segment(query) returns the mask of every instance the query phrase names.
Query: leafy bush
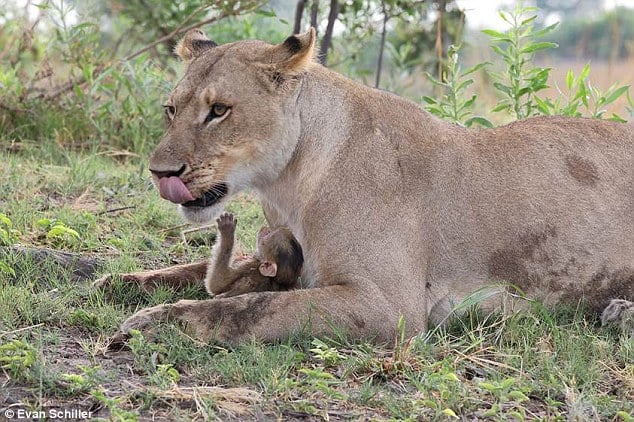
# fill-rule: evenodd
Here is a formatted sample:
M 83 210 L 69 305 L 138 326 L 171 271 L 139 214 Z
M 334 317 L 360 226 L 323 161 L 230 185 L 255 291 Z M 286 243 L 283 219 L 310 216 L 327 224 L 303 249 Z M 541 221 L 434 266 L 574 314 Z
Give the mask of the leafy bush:
M 519 3 L 513 12 L 500 12 L 500 17 L 511 27 L 506 32 L 490 29 L 482 30 L 492 40 L 491 48 L 504 64 L 503 69 L 498 72 L 489 72 L 493 79 L 493 87 L 502 97 L 492 109 L 490 113 L 505 112 L 517 119 L 540 115 L 562 115 L 576 117 L 586 116 L 599 119 L 605 117 L 606 107 L 625 95 L 628 99 L 631 113 L 632 101 L 629 92 L 629 86 L 613 85 L 603 92 L 591 84 L 589 77 L 591 65 L 587 64 L 577 77 L 570 69 L 566 78 L 567 92 L 561 92 L 558 98 L 541 98 L 536 94 L 549 87 L 550 68 L 535 66 L 534 59 L 536 53 L 545 50 L 557 48 L 557 44 L 539 40 L 553 31 L 557 27 L 557 23 L 535 31 L 533 26 L 537 16 L 535 7 L 522 7 Z M 427 110 L 436 115 L 449 121 L 470 127 L 475 123 L 488 127 L 493 126 L 487 118 L 473 115 L 477 98 L 476 94 L 467 95 L 467 89 L 475 81 L 467 76 L 491 64 L 487 62 L 480 63 L 462 72 L 458 58 L 459 47 L 451 46 L 441 80 L 427 74 L 428 79 L 435 85 L 443 90 L 441 98 L 423 97 Z M 613 112 L 609 120 L 627 122 L 624 118 Z

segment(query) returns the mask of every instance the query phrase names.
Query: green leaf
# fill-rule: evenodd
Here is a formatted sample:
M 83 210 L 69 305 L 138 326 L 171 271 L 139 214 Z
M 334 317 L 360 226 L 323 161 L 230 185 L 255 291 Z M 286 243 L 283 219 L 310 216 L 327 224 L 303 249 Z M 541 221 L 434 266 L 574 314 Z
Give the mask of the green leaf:
M 611 117 L 606 120 L 608 120 L 617 122 L 622 123 L 627 123 L 627 120 L 626 120 L 622 118 L 618 115 L 614 113 L 613 113 Z
M 529 399 L 524 393 L 518 390 L 510 391 L 508 395 L 511 399 L 522 402 L 524 401 L 528 401 Z
M 587 63 L 582 70 L 579 76 L 579 80 L 580 82 L 585 80 L 588 76 L 590 72 L 590 63 Z
M 520 23 L 520 27 L 524 26 L 534 21 L 537 17 L 537 15 L 534 15 L 524 20 Z
M 521 413 L 517 411 L 511 411 L 507 413 L 506 412 L 506 416 L 512 417 L 520 421 L 524 421 L 525 420 L 525 416 Z
M 53 220 L 47 218 L 43 218 L 38 220 L 37 219 L 36 225 L 40 227 L 46 228 L 50 227 L 53 223 Z
M 449 408 L 445 408 L 441 413 L 447 416 L 452 418 L 459 419 L 459 418 L 453 410 Z
M 459 84 L 456 88 L 454 92 L 459 93 L 475 82 L 471 79 L 467 79 Z
M 423 96 L 422 98 L 426 103 L 431 104 L 437 104 L 437 100 L 434 99 L 434 98 L 427 96 Z
M 431 409 L 437 409 L 438 407 L 437 403 L 432 400 L 426 399 L 428 400 L 423 400 L 422 403 L 425 407 L 427 407 Z
M 541 114 L 547 115 L 551 115 L 552 104 L 549 104 L 548 100 L 543 100 L 538 97 L 535 96 L 534 99 L 537 103 L 537 107 Z
M 634 417 L 631 416 L 628 412 L 624 411 L 621 410 L 616 413 L 616 417 L 622 418 L 621 419 L 625 422 L 634 422 Z
M 0 224 L 1 224 L 10 229 L 11 227 L 12 229 L 12 222 L 8 217 L 8 216 L 2 213 L 0 213 Z
M 501 102 L 491 110 L 493 112 L 497 112 L 505 110 L 509 108 L 509 103 L 505 102 Z
M 61 224 L 56 224 L 49 230 L 46 236 L 47 238 L 51 238 L 62 237 L 66 235 L 70 236 L 79 240 L 79 236 L 78 232 L 73 229 Z
M 501 386 L 503 389 L 507 389 L 510 387 L 515 384 L 516 380 L 513 378 L 506 378 L 506 379 L 502 381 Z
M 545 49 L 556 48 L 558 47 L 558 44 L 551 42 L 539 42 L 537 43 L 529 44 L 520 50 L 520 53 L 524 54 L 531 53 Z
M 504 93 L 509 96 L 512 96 L 512 88 L 499 82 L 494 82 L 494 84 L 493 84 L 496 89 Z
M 623 86 L 617 89 L 608 95 L 605 99 L 604 104 L 610 104 L 615 101 L 626 92 L 628 91 L 629 87 L 629 85 L 625 86 Z
M 428 72 L 425 72 L 425 75 L 431 83 L 432 82 L 434 85 L 446 87 L 446 84 L 443 82 L 434 77 L 433 75 Z
M 496 40 L 511 42 L 511 40 L 507 34 L 497 31 L 490 29 L 485 29 L 481 31 L 487 35 L 495 39 Z
M 559 22 L 558 22 L 536 31 L 532 33 L 532 37 L 537 38 L 544 36 L 553 31 L 559 24 Z
M 0 273 L 3 273 L 8 274 L 12 276 L 14 276 L 16 275 L 15 270 L 3 261 L 0 261 Z
M 253 13 L 263 16 L 268 17 L 275 17 L 277 16 L 275 12 L 271 10 L 257 10 Z
M 474 103 L 477 97 L 477 95 L 473 95 L 470 99 L 465 102 L 464 103 L 461 108 L 470 108 Z
M 509 17 L 509 14 L 501 10 L 499 10 L 498 13 L 499 16 L 506 22 L 510 24 L 513 24 Z
M 486 66 L 491 65 L 491 62 L 481 62 L 483 63 L 478 63 L 478 64 L 469 68 L 463 72 L 461 76 L 463 77 L 475 72 Z
M 572 69 L 569 69 L 566 75 L 566 84 L 569 90 L 571 90 L 573 86 L 574 82 L 574 75 L 572 71 Z
M 489 382 L 485 382 L 483 381 L 478 384 L 479 387 L 491 392 L 495 391 L 499 388 L 497 386 Z
M 473 116 L 463 124 L 467 127 L 471 127 L 475 123 L 476 123 L 487 128 L 492 128 L 494 124 L 490 122 L 486 117 L 478 116 Z
M 585 83 L 580 83 L 579 87 L 579 91 L 577 95 L 575 98 L 579 97 L 579 98 L 587 109 L 589 105 L 587 91 Z

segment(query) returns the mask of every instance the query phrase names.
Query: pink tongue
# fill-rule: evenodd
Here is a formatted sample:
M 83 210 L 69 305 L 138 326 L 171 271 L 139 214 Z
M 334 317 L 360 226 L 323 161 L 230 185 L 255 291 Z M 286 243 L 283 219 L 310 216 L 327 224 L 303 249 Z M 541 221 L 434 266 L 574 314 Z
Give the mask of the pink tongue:
M 159 180 L 159 192 L 161 197 L 177 204 L 181 204 L 195 199 L 179 177 L 172 176 L 170 177 L 164 177 Z

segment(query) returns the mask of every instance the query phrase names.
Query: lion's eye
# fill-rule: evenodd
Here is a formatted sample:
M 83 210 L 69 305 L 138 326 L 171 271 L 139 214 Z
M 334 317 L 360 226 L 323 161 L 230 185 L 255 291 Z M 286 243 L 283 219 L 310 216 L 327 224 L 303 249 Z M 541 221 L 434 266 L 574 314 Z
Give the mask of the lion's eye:
M 164 112 L 166 117 L 170 120 L 172 120 L 174 117 L 176 112 L 176 108 L 172 105 L 163 105 Z
M 226 105 L 221 103 L 214 103 L 211 107 L 209 112 L 205 119 L 204 123 L 206 123 L 210 122 L 215 119 L 224 116 L 228 112 L 230 108 Z

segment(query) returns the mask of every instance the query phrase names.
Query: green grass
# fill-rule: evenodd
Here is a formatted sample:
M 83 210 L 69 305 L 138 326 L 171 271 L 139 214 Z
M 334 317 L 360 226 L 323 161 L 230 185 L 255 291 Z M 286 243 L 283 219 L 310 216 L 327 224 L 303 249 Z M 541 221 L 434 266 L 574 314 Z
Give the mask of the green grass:
M 475 311 L 428 337 L 381 347 L 338 339 L 314 339 L 304 335 L 273 346 L 254 342 L 233 348 L 197 342 L 170 325 L 161 326 L 155 342 L 134 335 L 128 351 L 107 351 L 107 341 L 125 317 L 141 307 L 179 299 L 184 296 L 205 297 L 200 288 L 178 293 L 159 288 L 150 295 L 120 283 L 111 292 L 93 290 L 88 281 L 73 281 L 69 269 L 34 262 L 5 248 L 0 259 L 15 270 L 15 276 L 0 271 L 0 363 L 1 407 L 18 402 L 33 409 L 46 405 L 100 409 L 98 416 L 122 421 L 157 416 L 183 420 L 217 417 L 226 420 L 251 419 L 263 414 L 266 419 L 316 418 L 390 420 L 443 420 L 458 419 L 519 420 L 631 420 L 634 410 L 634 341 L 616 330 L 600 328 L 593 318 L 576 309 L 554 311 L 537 307 L 530 311 L 506 317 L 481 315 Z M 41 148 L 2 152 L 0 171 L 0 211 L 12 221 L 15 236 L 22 245 L 60 249 L 97 257 L 105 262 L 102 272 L 123 272 L 189 262 L 208 257 L 214 236 L 214 229 L 180 235 L 185 228 L 173 208 L 158 198 L 148 179 L 144 166 L 135 158 L 118 159 L 87 152 L 70 152 L 47 142 Z M 247 251 L 253 249 L 255 232 L 265 221 L 255 199 L 243 194 L 228 207 L 239 216 L 238 237 Z M 77 232 L 78 237 L 47 237 L 47 227 L 37 223 L 43 219 L 60 222 Z

